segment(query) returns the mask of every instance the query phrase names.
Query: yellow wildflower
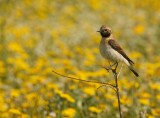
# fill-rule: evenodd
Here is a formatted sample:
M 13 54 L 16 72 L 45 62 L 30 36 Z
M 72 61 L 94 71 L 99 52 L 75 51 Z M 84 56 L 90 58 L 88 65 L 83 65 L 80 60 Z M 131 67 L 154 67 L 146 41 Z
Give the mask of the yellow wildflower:
M 132 101 L 126 96 L 127 97 L 122 97 L 121 99 L 121 103 L 125 105 L 131 105 L 132 103 Z
M 134 82 L 135 88 L 138 88 L 140 86 L 138 82 Z
M 77 85 L 72 85 L 70 86 L 69 87 L 70 90 L 75 90 L 77 87 Z
M 22 115 L 21 113 L 21 118 L 28 118 L 30 116 L 28 115 L 23 113 Z
M 102 111 L 100 109 L 94 106 L 91 106 L 87 109 L 90 111 L 96 113 L 100 113 Z
M 14 63 L 17 70 L 29 70 L 29 65 L 25 60 L 18 58 L 16 59 L 14 59 Z
M 13 109 L 15 108 L 11 109 L 10 108 L 9 113 L 11 113 L 17 115 L 21 115 L 21 112 L 17 109 Z
M 47 86 L 48 89 L 58 89 L 58 86 L 56 84 L 52 83 L 48 83 Z
M 149 100 L 145 98 L 141 98 L 140 100 L 139 98 L 139 102 L 144 105 L 149 105 L 150 104 Z
M 146 67 L 146 73 L 149 75 L 155 75 L 158 71 L 159 66 L 160 68 L 160 64 L 158 63 L 148 63 L 144 64 L 146 65 L 145 69 Z
M 21 27 L 17 27 L 11 28 L 11 33 L 15 35 L 17 38 L 21 38 L 26 35 L 30 33 L 30 29 L 26 26 L 19 26 Z
M 30 6 L 32 3 L 32 1 L 30 0 L 24 0 L 24 4 L 28 6 Z
M 92 9 L 93 8 L 95 10 L 97 10 L 101 8 L 101 2 L 100 2 L 96 0 L 90 0 L 88 1 Z
M 20 95 L 20 91 L 15 89 L 12 89 L 11 92 L 11 96 L 14 97 L 18 97 Z
M 0 60 L 0 74 L 4 74 L 6 70 L 5 67 L 4 62 Z
M 150 98 L 152 96 L 148 93 L 143 91 L 143 95 L 142 92 L 137 95 L 138 96 L 141 98 Z
M 39 97 L 40 96 L 36 93 L 29 93 L 31 94 L 27 94 L 26 97 L 28 101 L 30 101 L 37 100 Z
M 102 70 L 98 70 L 94 72 L 91 72 L 91 77 L 100 77 L 109 75 L 110 74 L 105 72 L 107 71 L 104 69 L 100 69 Z
M 61 97 L 66 99 L 70 102 L 74 103 L 75 102 L 74 97 L 73 99 L 70 95 L 62 93 L 61 96 Z
M 142 94 L 141 93 L 141 97 L 146 98 L 150 98 L 152 96 L 148 93 L 146 92 Z
M 159 94 L 157 95 L 156 96 L 157 100 L 160 100 L 160 94 Z
M 153 115 L 147 114 L 147 118 L 155 118 Z
M 61 97 L 69 101 L 70 102 L 74 103 L 75 101 L 75 99 L 69 95 L 64 93 L 61 91 L 57 89 L 56 92 L 56 93 L 60 95 L 60 97 Z
M 131 52 L 130 54 L 130 58 L 134 59 L 138 59 L 142 57 L 142 54 L 138 52 Z
M 151 83 L 150 85 L 151 89 L 156 90 L 160 90 L 160 84 L 158 83 Z
M 85 54 L 86 60 L 84 62 L 85 66 L 92 66 L 93 64 L 94 62 L 95 64 L 95 56 L 93 54 L 89 54 L 92 53 L 90 51 L 86 51 L 86 56 Z
M 68 6 L 64 8 L 64 12 L 67 14 L 73 14 L 75 11 L 75 7 L 71 6 Z
M 134 30 L 136 34 L 140 35 L 143 34 L 145 29 L 143 25 L 139 25 L 135 26 Z
M 106 93 L 105 96 L 106 99 L 112 100 L 116 100 L 116 99 L 115 95 L 110 93 Z
M 27 102 L 23 102 L 22 105 L 23 108 L 29 108 L 30 106 L 31 105 Z
M 62 111 L 62 113 L 63 117 L 72 118 L 75 116 L 76 112 L 77 111 L 73 108 L 68 108 Z
M 8 45 L 8 49 L 11 51 L 20 53 L 24 52 L 23 48 L 22 47 L 19 43 L 15 42 L 10 42 Z
M 84 71 L 78 71 L 77 74 L 78 75 L 80 79 L 87 80 L 88 76 L 88 74 Z
M 152 113 L 153 115 L 158 117 L 159 116 L 160 118 L 160 108 L 155 108 L 157 109 L 152 109 Z
M 83 92 L 87 94 L 88 95 L 93 96 L 91 95 L 95 95 L 95 91 L 96 91 L 94 87 L 85 87 L 83 90 Z
M 114 100 L 113 105 L 115 108 L 118 108 L 118 104 L 117 100 Z
M 107 108 L 106 104 L 99 104 L 98 107 L 102 110 L 106 109 Z
M 0 111 L 1 113 L 6 111 L 8 107 L 6 103 L 5 102 L 4 96 L 1 92 L 0 95 Z

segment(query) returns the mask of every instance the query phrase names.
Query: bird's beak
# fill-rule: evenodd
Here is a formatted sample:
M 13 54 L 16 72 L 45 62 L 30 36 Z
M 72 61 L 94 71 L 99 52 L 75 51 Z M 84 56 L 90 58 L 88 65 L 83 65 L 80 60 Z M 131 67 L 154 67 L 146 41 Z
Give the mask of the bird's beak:
M 101 31 L 96 31 L 99 32 Z

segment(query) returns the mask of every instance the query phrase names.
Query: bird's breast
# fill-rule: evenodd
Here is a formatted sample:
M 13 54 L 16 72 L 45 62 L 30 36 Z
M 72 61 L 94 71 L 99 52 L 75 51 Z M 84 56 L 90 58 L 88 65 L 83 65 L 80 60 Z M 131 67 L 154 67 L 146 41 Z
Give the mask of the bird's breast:
M 105 58 L 107 59 L 111 59 L 111 46 L 106 42 L 103 41 L 103 39 L 100 43 L 99 47 L 101 55 Z
M 116 51 L 108 44 L 107 40 L 105 41 L 106 40 L 101 40 L 99 48 L 100 50 L 101 55 L 106 59 L 110 60 L 111 61 L 120 61 L 121 55 Z
M 107 40 L 104 40 L 102 39 L 99 46 L 100 52 L 102 56 L 106 59 L 111 60 L 109 61 L 113 61 L 116 62 L 114 61 L 118 62 L 121 61 L 128 65 L 130 65 L 128 61 L 118 52 L 109 45 Z

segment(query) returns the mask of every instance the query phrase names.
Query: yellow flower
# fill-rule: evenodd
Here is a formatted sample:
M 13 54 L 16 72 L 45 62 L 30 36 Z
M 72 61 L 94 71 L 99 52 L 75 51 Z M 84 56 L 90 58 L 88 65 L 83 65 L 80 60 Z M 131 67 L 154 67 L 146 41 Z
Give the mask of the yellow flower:
M 27 94 L 26 97 L 28 101 L 30 101 L 37 100 L 39 97 L 38 93 L 29 93 L 31 94 Z
M 30 28 L 29 30 L 28 26 L 21 26 L 19 27 L 15 27 L 10 29 L 9 31 L 18 38 L 21 38 L 26 35 L 30 33 Z
M 125 105 L 131 105 L 132 103 L 132 101 L 126 96 L 127 97 L 122 97 L 121 99 L 121 103 Z
M 118 108 L 118 104 L 117 100 L 114 100 L 113 105 L 115 108 Z
M 58 89 L 57 85 L 53 83 L 49 83 L 48 82 L 47 87 L 49 90 L 52 89 Z
M 139 25 L 135 26 L 134 30 L 136 34 L 140 35 L 143 34 L 145 29 L 143 25 Z
M 91 96 L 95 95 L 95 91 L 96 91 L 94 87 L 85 87 L 83 90 L 83 92 L 87 94 L 87 95 L 91 95 Z
M 155 118 L 153 115 L 147 114 L 147 118 Z
M 63 117 L 72 118 L 75 116 L 76 112 L 77 111 L 73 108 L 68 108 L 62 111 L 62 113 Z
M 142 57 L 142 54 L 138 52 L 131 52 L 130 54 L 130 58 L 134 59 L 138 59 Z
M 28 108 L 32 106 L 27 102 L 23 102 L 22 105 L 23 108 Z
M 61 91 L 57 89 L 58 90 L 55 90 L 57 94 L 61 95 L 59 96 L 69 101 L 70 102 L 74 103 L 75 101 L 75 99 L 69 95 L 64 93 Z
M 62 93 L 64 94 L 61 94 L 61 97 L 66 99 L 70 102 L 74 103 L 75 102 L 74 97 L 73 99 L 70 95 L 66 94 Z
M 142 92 L 137 95 L 138 96 L 141 98 L 146 98 L 146 99 L 151 97 L 152 96 L 148 93 L 143 91 L 143 95 Z
M 160 90 L 160 84 L 158 83 L 151 83 L 150 85 L 151 89 L 156 90 Z
M 148 93 L 146 92 L 142 94 L 141 97 L 146 98 L 150 98 L 152 96 Z
M 91 106 L 87 109 L 90 111 L 96 113 L 100 113 L 102 111 L 100 109 L 95 107 L 96 106 Z
M 21 114 L 21 118 L 27 118 L 30 117 L 26 114 Z
M 89 0 L 89 2 L 88 0 L 89 4 L 91 7 L 92 8 L 95 10 L 97 10 L 101 8 L 101 2 L 100 2 L 96 0 Z
M 13 60 L 15 61 L 13 62 L 14 64 L 16 69 L 20 71 L 21 70 L 29 70 L 29 65 L 25 60 L 18 58 Z
M 85 54 L 86 60 L 84 62 L 85 66 L 92 66 L 94 64 L 96 60 L 95 61 L 95 56 L 91 53 L 92 52 L 87 50 L 85 52 L 87 53 Z
M 70 86 L 69 87 L 70 90 L 75 90 L 77 87 L 77 85 L 72 85 Z
M 28 6 L 32 4 L 32 1 L 30 0 L 24 0 L 24 4 Z
M 141 98 L 140 100 L 139 98 L 139 102 L 144 105 L 149 105 L 150 104 L 149 100 L 145 98 Z
M 87 72 L 83 71 L 77 71 L 77 75 L 78 75 L 80 79 L 87 80 L 88 76 Z
M 105 69 L 100 69 L 102 70 L 98 70 L 94 72 L 93 73 L 92 71 L 90 76 L 93 77 L 100 77 L 109 75 L 109 73 L 107 73 Z
M 73 14 L 75 11 L 76 10 L 74 6 L 66 6 L 64 9 L 65 14 Z
M 11 96 L 14 97 L 18 97 L 20 95 L 20 91 L 15 89 L 11 90 Z
M 116 96 L 115 95 L 110 93 L 106 93 L 105 96 L 106 99 L 112 100 L 116 100 Z
M 160 94 L 158 95 L 156 95 L 157 100 L 160 100 Z
M 157 64 L 150 63 L 146 63 L 146 73 L 149 75 L 154 75 L 154 74 L 156 70 L 156 66 L 155 65 Z
M 1 75 L 5 73 L 6 69 L 5 68 L 4 62 L 0 60 L 0 73 Z
M 3 93 L 0 93 L 0 111 L 1 113 L 6 111 L 8 107 L 6 103 L 5 102 L 7 101 L 5 101 Z
M 15 42 L 10 42 L 8 45 L 8 49 L 13 52 L 17 52 L 20 53 L 24 52 L 23 48 L 22 47 L 19 43 Z
M 131 82 L 130 83 L 128 79 L 122 79 L 120 82 L 122 85 L 123 86 L 128 89 L 129 89 L 136 83 Z
M 160 108 L 155 108 L 157 109 L 152 109 L 152 113 L 153 115 L 158 117 L 159 116 L 160 118 Z
M 17 109 L 10 109 L 9 112 L 10 113 L 17 115 L 21 115 L 21 112 Z

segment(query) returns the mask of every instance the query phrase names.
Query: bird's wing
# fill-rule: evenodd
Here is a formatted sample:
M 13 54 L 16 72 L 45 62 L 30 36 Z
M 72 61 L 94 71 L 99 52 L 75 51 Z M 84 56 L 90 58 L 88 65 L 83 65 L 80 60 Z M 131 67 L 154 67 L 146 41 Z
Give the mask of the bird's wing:
M 129 58 L 120 46 L 115 40 L 111 39 L 108 41 L 108 44 L 115 50 L 123 56 L 130 64 L 134 64 L 135 63 L 131 60 Z

